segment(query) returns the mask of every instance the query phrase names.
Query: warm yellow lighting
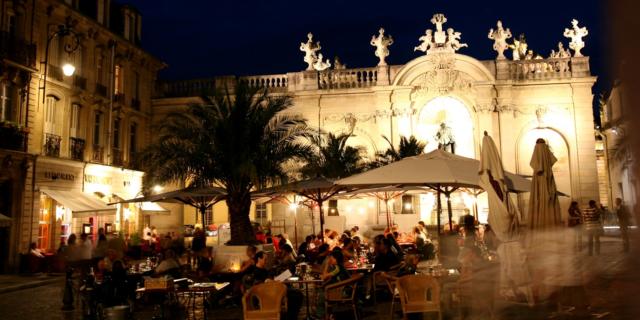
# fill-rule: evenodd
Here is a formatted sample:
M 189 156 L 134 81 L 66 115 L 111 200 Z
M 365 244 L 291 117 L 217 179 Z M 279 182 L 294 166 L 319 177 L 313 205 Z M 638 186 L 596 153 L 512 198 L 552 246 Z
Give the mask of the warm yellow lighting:
M 412 208 L 412 204 L 407 202 L 407 203 L 404 204 L 404 208 L 407 210 L 410 210 Z
M 346 212 L 349 213 L 351 213 L 353 211 L 353 207 L 349 206 L 346 207 Z
M 335 213 L 336 211 L 333 207 L 330 211 L 331 213 Z
M 289 209 L 294 210 L 296 210 L 298 208 L 298 204 L 294 202 L 295 203 L 290 203 L 289 205 Z
M 124 208 L 123 211 L 123 216 L 125 221 L 130 219 L 131 215 L 131 213 L 130 209 L 126 208 Z
M 369 201 L 368 204 L 369 208 L 374 208 L 375 204 L 373 201 Z
M 159 193 L 163 191 L 164 189 L 165 188 L 160 185 L 156 185 L 153 187 L 153 191 L 156 193 Z
M 361 207 L 359 207 L 358 210 L 359 214 L 365 214 L 365 208 Z
M 62 68 L 63 74 L 66 76 L 71 76 L 74 74 L 76 67 L 69 63 L 67 63 L 62 66 Z
M 65 208 L 61 206 L 56 206 L 55 215 L 56 213 L 56 220 L 62 220 L 64 216 Z

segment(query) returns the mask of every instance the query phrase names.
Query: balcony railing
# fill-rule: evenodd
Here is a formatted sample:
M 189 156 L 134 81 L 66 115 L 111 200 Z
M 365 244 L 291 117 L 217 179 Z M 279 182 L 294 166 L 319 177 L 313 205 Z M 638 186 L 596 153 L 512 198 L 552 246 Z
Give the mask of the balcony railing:
M 87 80 L 87 79 L 78 75 L 77 75 L 75 76 L 74 77 L 74 82 L 73 80 L 74 87 L 78 88 L 79 89 L 86 90 Z
M 47 133 L 45 135 L 44 153 L 46 156 L 59 157 L 60 155 L 61 136 L 53 134 Z
M 36 46 L 28 43 L 24 40 L 17 37 L 3 30 L 0 34 L 0 60 L 6 59 L 21 65 L 31 67 L 36 67 Z
M 95 162 L 102 163 L 103 161 L 104 148 L 102 146 L 93 144 L 95 145 L 92 146 L 92 159 L 91 157 L 92 162 Z
M 275 74 L 273 75 L 268 75 L 250 76 L 240 77 L 238 80 L 247 84 L 251 87 L 263 88 L 267 88 L 270 92 L 285 91 L 287 90 L 288 83 L 287 74 Z
M 124 164 L 123 157 L 123 153 L 121 149 L 117 148 L 112 148 L 112 155 L 111 153 L 112 161 L 112 165 L 115 166 L 123 166 Z
M 372 68 L 343 69 L 333 70 L 329 70 L 322 72 L 320 72 L 318 80 L 320 89 L 357 88 L 375 86 L 377 81 L 377 68 Z
M 570 58 L 551 58 L 547 59 L 541 59 L 525 60 L 511 61 L 510 69 L 509 71 L 511 79 L 526 80 L 540 80 L 549 79 L 568 78 L 572 76 L 572 62 Z
M 47 73 L 47 77 L 50 79 L 56 80 L 59 81 L 63 81 L 64 79 L 61 67 L 51 64 L 49 64 Z
M 136 110 L 140 110 L 141 104 L 140 100 L 133 98 L 131 100 L 131 107 Z
M 83 161 L 84 159 L 85 141 L 86 140 L 78 138 L 72 137 L 70 139 L 70 158 L 74 160 L 76 160 Z
M 16 124 L 9 122 L 4 122 L 0 121 L 0 149 L 5 149 L 19 151 L 25 151 L 25 143 L 28 136 L 26 131 Z
M 96 83 L 96 87 L 95 92 L 96 94 L 103 97 L 107 97 L 107 88 L 106 86 L 99 83 Z
M 121 93 L 116 93 L 113 95 L 113 99 L 115 103 L 125 104 L 125 97 L 124 93 L 119 92 Z

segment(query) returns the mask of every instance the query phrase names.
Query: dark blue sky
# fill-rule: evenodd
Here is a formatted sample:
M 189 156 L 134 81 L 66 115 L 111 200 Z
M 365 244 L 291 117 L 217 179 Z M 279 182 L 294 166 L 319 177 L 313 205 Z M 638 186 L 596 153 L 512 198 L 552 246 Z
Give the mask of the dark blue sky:
M 571 19 L 576 18 L 590 30 L 583 53 L 591 57 L 592 72 L 601 78 L 594 91 L 601 92 L 610 83 L 606 70 L 607 57 L 605 0 L 505 1 L 500 0 L 480 1 L 427 0 L 417 1 L 347 1 L 329 0 L 325 1 L 193 0 L 129 0 L 143 15 L 143 47 L 170 65 L 159 76 L 164 79 L 181 79 L 222 75 L 238 75 L 280 73 L 300 71 L 306 67 L 298 47 L 310 30 L 321 43 L 323 56 L 332 58 L 336 55 L 350 67 L 374 66 L 378 62 L 369 43 L 371 37 L 382 25 L 396 42 L 390 47 L 391 53 L 387 60 L 391 64 L 404 64 L 422 53 L 412 51 L 425 29 L 433 27 L 429 21 L 434 13 L 441 12 L 448 17 L 446 26 L 462 32 L 462 41 L 470 45 L 458 52 L 480 59 L 493 59 L 492 41 L 486 38 L 489 28 L 494 27 L 497 19 L 501 19 L 505 27 L 509 27 L 515 36 L 525 32 L 530 48 L 546 57 L 559 41 L 568 42 L 562 35 L 564 28 L 569 27 Z

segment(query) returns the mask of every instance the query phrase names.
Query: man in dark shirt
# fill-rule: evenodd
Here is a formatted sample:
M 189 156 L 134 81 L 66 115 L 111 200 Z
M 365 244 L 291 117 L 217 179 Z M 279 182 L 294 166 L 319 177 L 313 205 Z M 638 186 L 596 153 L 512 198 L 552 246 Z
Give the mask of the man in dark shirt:
M 389 240 L 385 238 L 381 240 L 376 249 L 377 253 L 375 257 L 375 262 L 374 271 L 389 271 L 391 267 L 392 267 L 400 263 L 398 256 L 393 253 L 391 249 L 391 245 Z

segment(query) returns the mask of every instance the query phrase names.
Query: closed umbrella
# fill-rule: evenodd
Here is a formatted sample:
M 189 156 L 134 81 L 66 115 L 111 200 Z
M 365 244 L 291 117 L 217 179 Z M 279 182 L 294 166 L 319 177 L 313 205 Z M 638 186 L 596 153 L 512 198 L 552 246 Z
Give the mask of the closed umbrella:
M 487 192 L 489 208 L 488 222 L 497 237 L 501 242 L 497 250 L 500 258 L 501 268 L 501 284 L 504 289 L 510 289 L 510 284 L 523 291 L 529 303 L 533 304 L 533 296 L 530 284 L 530 276 L 526 264 L 526 257 L 520 241 L 519 222 L 519 214 L 518 209 L 511 200 L 505 181 L 505 174 L 499 153 L 492 138 L 485 132 L 482 143 L 480 166 L 480 185 Z
M 560 226 L 561 226 L 561 212 L 556 185 L 552 169 L 557 160 L 543 139 L 538 139 L 531 159 L 530 165 L 533 170 L 529 206 L 528 225 L 535 233 L 548 232 Z

